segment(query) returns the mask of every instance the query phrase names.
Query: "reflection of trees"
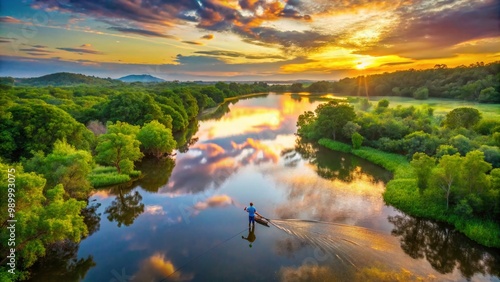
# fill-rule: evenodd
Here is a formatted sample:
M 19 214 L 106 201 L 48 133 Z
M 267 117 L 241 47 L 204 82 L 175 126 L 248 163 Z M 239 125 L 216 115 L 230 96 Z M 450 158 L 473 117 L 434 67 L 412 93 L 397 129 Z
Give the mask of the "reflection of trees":
M 89 270 L 96 265 L 92 256 L 78 259 L 78 254 L 79 244 L 68 240 L 48 245 L 45 257 L 41 258 L 31 269 L 31 275 L 39 281 L 81 281 Z
M 100 203 L 91 203 L 93 204 L 89 204 L 86 208 L 82 209 L 81 213 L 84 218 L 84 221 L 87 226 L 88 232 L 88 237 L 100 229 L 100 212 L 98 215 L 97 210 L 101 205 Z
M 140 186 L 145 190 L 156 193 L 160 187 L 164 186 L 168 182 L 173 170 L 175 166 L 175 161 L 170 158 L 161 159 L 159 160 L 155 158 L 144 158 L 138 167 L 139 170 L 143 172 L 144 177 L 139 180 L 135 183 Z
M 500 255 L 498 250 L 490 249 L 479 245 L 466 238 L 465 236 L 445 225 L 429 221 L 406 216 L 398 216 L 389 216 L 389 221 L 395 225 L 392 234 L 401 238 L 401 247 L 407 254 L 413 258 L 423 258 L 424 256 L 434 269 L 441 273 L 451 273 L 454 269 L 456 265 L 464 277 L 469 278 L 478 273 L 498 276 L 500 273 Z
M 142 197 L 138 191 L 131 192 L 125 193 L 122 187 L 116 188 L 117 196 L 107 208 L 106 207 L 105 213 L 109 215 L 107 217 L 111 222 L 115 220 L 120 228 L 123 223 L 126 227 L 127 226 L 131 225 L 134 221 L 144 210 L 144 204 L 140 201 L 142 201 Z
M 188 151 L 190 146 L 197 142 L 198 138 L 197 137 L 193 137 L 197 132 L 199 128 L 199 124 L 198 120 L 197 120 L 190 122 L 190 123 L 186 129 L 180 132 L 175 134 L 174 136 L 177 143 L 179 152 L 184 153 Z
M 216 110 L 207 114 L 200 116 L 199 119 L 201 121 L 215 120 L 219 120 L 225 115 L 230 112 L 229 104 L 233 104 L 237 101 L 230 101 L 232 102 L 227 102 L 222 104 L 218 106 Z
M 360 159 L 350 154 L 330 150 L 315 143 L 307 142 L 297 138 L 295 144 L 294 150 L 301 155 L 302 158 L 306 160 L 315 167 L 317 174 L 324 179 L 333 180 L 337 179 L 346 182 L 350 182 L 362 175 L 370 175 L 373 183 L 388 180 L 391 174 L 376 165 Z

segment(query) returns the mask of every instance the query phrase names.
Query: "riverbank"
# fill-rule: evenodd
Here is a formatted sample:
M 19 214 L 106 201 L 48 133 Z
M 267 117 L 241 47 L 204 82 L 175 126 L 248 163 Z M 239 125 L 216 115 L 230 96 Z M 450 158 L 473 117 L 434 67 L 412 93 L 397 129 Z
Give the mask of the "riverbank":
M 430 219 L 446 222 L 452 225 L 459 231 L 463 233 L 471 239 L 485 246 L 500 248 L 500 225 L 493 221 L 475 217 L 465 217 L 457 215 L 446 209 L 444 198 L 441 205 L 429 200 L 424 196 L 420 195 L 417 185 L 417 179 L 409 162 L 404 156 L 388 153 L 367 147 L 362 147 L 359 149 L 352 149 L 350 145 L 328 139 L 320 139 L 319 144 L 332 150 L 350 153 L 379 165 L 394 173 L 393 179 L 388 182 L 383 196 L 386 203 L 391 205 L 410 215 Z

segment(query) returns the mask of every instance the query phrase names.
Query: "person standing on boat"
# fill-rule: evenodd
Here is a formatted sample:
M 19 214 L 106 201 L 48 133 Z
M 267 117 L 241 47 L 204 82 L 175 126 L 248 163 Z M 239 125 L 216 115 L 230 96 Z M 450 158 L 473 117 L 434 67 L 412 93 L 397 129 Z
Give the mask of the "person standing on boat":
M 243 209 L 249 213 L 249 228 L 251 223 L 254 225 L 255 225 L 255 216 L 256 214 L 260 216 L 259 212 L 258 214 L 257 212 L 255 207 L 254 207 L 252 202 L 250 202 L 250 206 L 248 207 L 246 207 Z

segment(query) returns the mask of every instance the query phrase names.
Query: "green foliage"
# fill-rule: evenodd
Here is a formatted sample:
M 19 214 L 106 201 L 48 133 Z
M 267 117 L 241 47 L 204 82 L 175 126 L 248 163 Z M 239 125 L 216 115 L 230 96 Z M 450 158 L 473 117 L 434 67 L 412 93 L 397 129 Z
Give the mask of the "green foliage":
M 474 128 L 475 131 L 483 135 L 489 135 L 493 133 L 495 128 L 499 127 L 500 125 L 500 121 L 495 119 L 482 119 Z
M 449 209 L 449 202 L 451 193 L 456 193 L 459 188 L 460 174 L 463 161 L 459 154 L 451 155 L 444 155 L 440 160 L 437 166 L 433 171 L 432 175 L 434 183 L 433 184 L 443 190 L 445 194 L 446 202 L 446 208 Z
M 352 141 L 353 149 L 357 149 L 361 148 L 362 143 L 364 139 L 364 137 L 360 134 L 356 132 L 353 134 L 352 135 Z
M 404 148 L 408 156 L 413 156 L 417 152 L 423 152 L 430 155 L 434 155 L 439 142 L 436 137 L 422 131 L 418 131 L 407 135 L 404 138 Z
M 348 153 L 352 152 L 351 151 L 351 147 L 348 145 L 344 143 L 340 142 L 325 138 L 323 138 L 318 141 L 319 144 L 332 150 L 337 151 Z
M 298 93 L 304 91 L 303 86 L 303 84 L 301 83 L 293 83 L 290 87 L 290 91 L 293 93 Z
M 390 103 L 389 100 L 385 99 L 383 99 L 379 101 L 377 105 L 377 108 L 388 108 Z
M 463 135 L 459 134 L 449 139 L 451 140 L 449 140 L 450 145 L 457 149 L 459 153 L 463 156 L 467 154 L 471 149 L 472 151 L 472 143 L 470 139 Z
M 46 250 L 46 246 L 55 242 L 68 239 L 75 242 L 79 242 L 81 238 L 87 234 L 87 228 L 80 213 L 81 209 L 87 206 L 85 202 L 76 200 L 71 198 L 67 200 L 64 198 L 65 192 L 63 186 L 59 184 L 52 188 L 44 190 L 46 181 L 40 176 L 33 173 L 24 173 L 22 166 L 13 166 L 0 163 L 0 175 L 3 179 L 7 179 L 7 172 L 9 168 L 15 167 L 16 183 L 16 257 L 19 264 L 19 269 L 30 267 L 39 257 L 44 256 Z M 2 193 L 0 205 L 3 210 L 7 211 L 7 202 L 6 193 Z M 7 242 L 8 233 L 8 229 L 2 229 L 0 237 L 3 242 Z M 7 249 L 7 245 L 2 244 L 1 251 L 2 257 L 6 258 Z M 4 226 L 7 219 L 7 213 L 0 214 L 0 220 Z
M 480 151 L 476 150 L 468 153 L 463 160 L 462 165 L 461 174 L 463 181 L 464 188 L 469 191 L 467 193 L 476 192 L 483 192 L 485 189 L 485 187 L 489 187 L 489 182 L 486 173 L 492 169 L 492 165 L 484 160 L 484 153 Z
M 316 117 L 313 111 L 307 111 L 300 115 L 299 116 L 296 124 L 297 128 L 297 134 L 302 137 L 306 139 L 313 139 L 313 138 L 315 134 L 315 125 Z
M 421 191 L 425 190 L 428 186 L 428 181 L 432 171 L 436 165 L 436 161 L 433 157 L 429 157 L 426 153 L 415 153 L 411 162 L 410 163 L 414 170 L 417 178 L 417 184 L 420 190 Z
M 89 180 L 93 187 L 96 188 L 110 186 L 127 182 L 131 180 L 131 177 L 127 174 L 119 174 L 116 167 L 105 167 L 97 166 L 88 177 Z
M 90 152 L 82 150 L 77 150 L 66 142 L 59 140 L 55 142 L 53 151 L 46 156 L 41 152 L 37 153 L 34 157 L 26 162 L 25 169 L 28 173 L 32 171 L 41 174 L 47 180 L 46 187 L 53 187 L 58 184 L 62 184 L 68 196 L 73 198 L 82 199 L 87 199 L 91 186 L 87 178 L 92 169 L 93 161 Z
M 362 127 L 357 124 L 357 123 L 350 121 L 349 121 L 343 126 L 342 131 L 343 135 L 347 138 L 351 138 L 353 134 L 357 133 L 360 129 Z
M 319 81 L 311 84 L 307 89 L 309 92 L 318 93 L 325 93 L 330 91 L 330 83 L 326 81 Z
M 171 120 L 164 115 L 160 106 L 150 95 L 138 92 L 132 93 L 124 93 L 112 96 L 107 104 L 103 108 L 101 111 L 101 119 L 104 121 L 111 121 L 113 122 L 120 121 L 135 125 L 142 125 L 153 120 L 157 120 L 166 126 L 170 126 Z
M 453 155 L 457 153 L 458 153 L 458 151 L 455 147 L 451 145 L 446 145 L 444 144 L 439 146 L 436 152 L 436 157 L 439 158 L 440 158 L 445 155 Z
M 336 101 L 331 101 L 324 104 L 320 104 L 315 111 L 317 116 L 316 125 L 316 129 L 322 136 L 327 137 L 333 137 L 334 141 L 336 138 L 336 133 L 340 131 L 348 121 L 352 121 L 356 116 L 353 107 L 348 105 L 344 103 L 340 103 Z
M 481 113 L 477 109 L 469 107 L 461 107 L 453 110 L 447 114 L 444 123 L 445 126 L 453 129 L 461 127 L 468 128 L 474 127 L 481 119 Z
M 96 151 L 97 152 L 96 161 L 102 164 L 115 166 L 118 172 L 120 174 L 123 166 L 129 171 L 133 170 L 133 162 L 141 159 L 143 155 L 140 151 L 140 142 L 136 139 L 135 135 L 129 135 L 120 132 L 116 133 L 107 133 L 99 136 Z M 133 128 L 128 125 L 123 125 L 122 126 L 116 125 L 115 126 L 111 125 L 111 132 Z M 132 162 L 132 169 L 130 169 L 130 162 Z
M 427 87 L 423 86 L 424 87 L 420 87 L 413 93 L 413 97 L 416 99 L 421 100 L 425 100 L 429 98 L 429 91 Z
M 372 105 L 369 101 L 368 99 L 364 98 L 359 100 L 359 106 L 360 110 L 364 111 L 368 111 L 372 106 Z
M 499 168 L 500 166 L 500 149 L 498 146 L 494 146 L 482 145 L 478 150 L 484 153 L 484 157 L 485 161 L 489 163 L 495 168 Z
M 73 119 L 70 115 L 54 106 L 51 105 L 30 103 L 25 105 L 17 105 L 8 109 L 12 116 L 7 118 L 7 123 L 4 128 L 5 130 L 3 140 L 11 140 L 15 143 L 9 143 L 8 148 L 2 147 L 4 155 L 1 157 L 15 161 L 21 157 L 30 157 L 32 152 L 41 151 L 48 154 L 51 151 L 56 140 L 65 140 L 78 149 L 88 150 L 94 138 L 93 134 L 82 125 Z
M 151 122 L 144 125 L 141 129 L 137 135 L 137 139 L 141 142 L 141 146 L 146 154 L 154 155 L 156 158 L 160 158 L 166 154 L 170 154 L 177 144 L 172 135 L 172 131 L 164 126 L 155 120 Z

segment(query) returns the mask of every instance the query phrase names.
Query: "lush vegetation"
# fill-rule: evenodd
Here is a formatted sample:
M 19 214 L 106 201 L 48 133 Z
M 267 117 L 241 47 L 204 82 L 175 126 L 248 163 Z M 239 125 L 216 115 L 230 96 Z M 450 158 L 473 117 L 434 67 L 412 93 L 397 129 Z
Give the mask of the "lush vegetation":
M 174 150 L 185 151 L 193 141 L 191 137 L 197 130 L 197 117 L 204 109 L 215 106 L 228 98 L 259 92 L 272 91 L 273 88 L 264 83 L 241 84 L 221 82 L 209 85 L 173 82 L 153 83 L 124 83 L 119 81 L 66 73 L 59 73 L 38 78 L 17 80 L 6 78 L 0 79 L 0 177 L 7 179 L 7 169 L 15 169 L 16 189 L 15 193 L 16 205 L 16 277 L 9 275 L 4 267 L 0 269 L 0 279 L 25 279 L 29 277 L 27 269 L 48 252 L 52 252 L 51 246 L 67 245 L 71 247 L 93 231 L 93 227 L 87 223 L 96 221 L 88 219 L 87 199 L 92 188 L 107 186 L 127 182 L 141 175 L 135 168 L 135 163 L 146 156 L 162 159 L 168 158 Z M 0 236 L 5 243 L 8 239 L 7 216 L 4 212 L 0 218 L 3 227 Z M 6 212 L 8 205 L 7 193 L 1 193 L 0 208 Z M 4 264 L 10 250 L 6 244 L 0 248 Z
M 312 140 L 319 140 L 320 144 L 331 149 L 354 154 L 384 167 L 394 173 L 394 179 L 388 183 L 384 198 L 390 204 L 412 215 L 435 219 L 453 224 L 459 230 L 474 240 L 487 246 L 500 247 L 500 122 L 496 119 L 483 119 L 481 114 L 476 108 L 460 107 L 449 112 L 444 116 L 434 116 L 433 109 L 428 106 L 416 107 L 390 107 L 390 100 L 382 99 L 368 111 L 359 110 L 353 117 L 354 107 L 348 104 L 334 101 L 322 105 L 313 112 L 306 112 L 299 116 L 297 123 L 299 136 Z M 326 127 L 324 121 L 333 118 L 343 119 L 341 123 L 331 121 Z M 334 142 L 331 128 L 335 128 L 340 133 Z
M 413 69 L 391 73 L 378 74 L 351 78 L 345 78 L 335 82 L 321 81 L 313 83 L 306 87 L 299 83 L 295 83 L 291 86 L 290 91 L 295 92 L 300 92 L 304 91 L 313 92 L 330 92 L 353 96 L 387 96 L 410 97 L 421 100 L 425 100 L 432 97 L 460 99 L 485 103 L 500 103 L 500 62 L 496 62 L 488 64 L 477 63 L 466 66 L 462 65 L 455 68 L 448 68 L 443 64 L 436 65 L 433 69 L 419 70 Z

